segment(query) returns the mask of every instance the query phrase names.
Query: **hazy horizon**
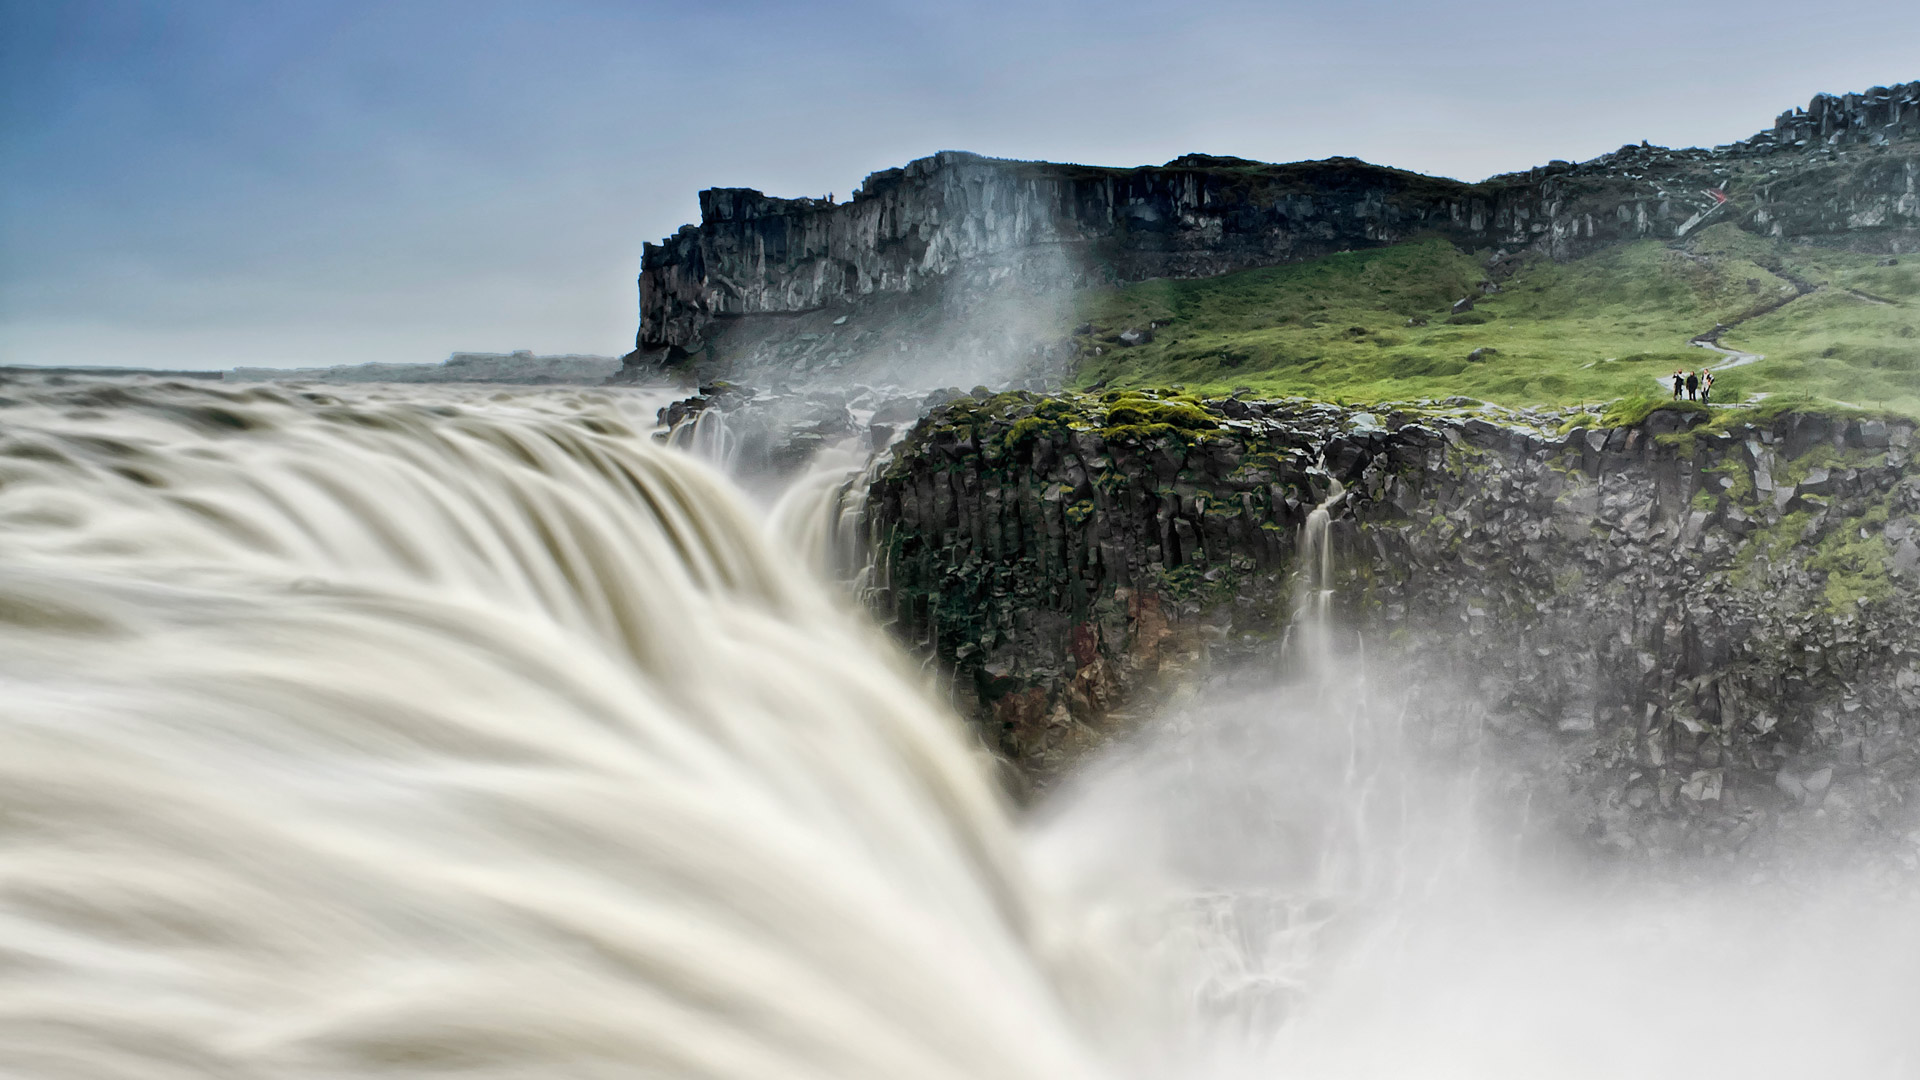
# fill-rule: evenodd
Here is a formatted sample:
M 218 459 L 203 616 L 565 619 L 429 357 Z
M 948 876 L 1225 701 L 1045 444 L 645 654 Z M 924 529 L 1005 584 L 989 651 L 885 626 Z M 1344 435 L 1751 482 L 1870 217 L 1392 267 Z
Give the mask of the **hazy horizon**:
M 621 354 L 632 346 L 640 247 L 698 218 L 696 192 L 711 186 L 749 186 L 777 195 L 848 195 L 867 174 L 942 150 L 1103 165 L 1157 164 L 1192 151 L 1283 162 L 1341 156 L 1463 180 L 1597 155 L 1629 142 L 1709 146 L 1749 136 L 1818 92 L 1849 92 L 1920 76 L 1910 43 L 1920 37 L 1920 14 L 1843 1 L 1821 10 L 1819 34 L 1782 32 L 1805 17 L 1800 6 L 1716 2 L 1551 12 L 1520 4 L 1218 4 L 1201 13 L 1147 4 L 992 4 L 930 10 L 912 5 L 496 3 L 193 5 L 109 1 L 60 8 L 0 0 L 7 175 L 0 206 L 0 362 L 204 368 L 436 362 L 454 351 Z

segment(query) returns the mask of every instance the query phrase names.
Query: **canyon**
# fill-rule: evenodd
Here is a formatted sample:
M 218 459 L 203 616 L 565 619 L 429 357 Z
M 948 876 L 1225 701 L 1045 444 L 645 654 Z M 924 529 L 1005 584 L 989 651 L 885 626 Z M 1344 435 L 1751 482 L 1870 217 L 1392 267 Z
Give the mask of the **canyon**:
M 1386 347 L 1399 322 L 1464 336 L 1446 370 L 1470 369 L 1500 351 L 1467 341 L 1508 297 L 1541 287 L 1525 268 L 1581 260 L 1588 276 L 1660 272 L 1652 296 L 1705 266 L 1731 287 L 1735 307 L 1755 322 L 1805 297 L 1904 313 L 1912 301 L 1803 279 L 1799 252 L 1839 252 L 1902 289 L 1901 256 L 1920 247 L 1920 82 L 1812 100 L 1751 139 L 1707 150 L 1640 146 L 1467 185 L 1342 159 L 1281 166 L 1194 154 L 1151 169 L 1103 169 L 942 154 L 872 176 L 850 202 L 783 200 L 736 188 L 702 193 L 703 222 L 645 251 L 640 334 L 622 379 L 706 379 L 703 391 L 661 414 L 683 446 L 729 429 L 754 468 L 793 471 L 823 442 L 853 437 L 877 453 L 840 488 L 851 561 L 839 568 L 897 639 L 930 664 L 1019 788 L 1041 790 L 1201 685 L 1286 670 L 1305 589 L 1323 597 L 1352 678 L 1399 690 L 1408 723 L 1493 732 L 1516 767 L 1510 789 L 1557 831 L 1619 857 L 1748 856 L 1804 829 L 1838 831 L 1901 867 L 1920 857 L 1920 491 L 1911 414 L 1783 395 L 1734 395 L 1732 407 L 1655 399 L 1646 377 L 1614 402 L 1490 402 L 1459 395 L 1340 401 L 1118 381 L 1084 374 L 1101 349 L 1144 352 L 1160 323 L 1067 326 L 1076 292 L 1150 279 L 1194 280 L 1284 264 L 1327 266 L 1367 288 L 1387 265 L 1438 267 L 1415 298 L 1438 308 L 1315 333 Z M 1210 295 L 1208 304 L 1333 288 L 1326 276 Z M 1911 329 L 1889 323 L 1872 364 L 1912 367 Z M 1709 320 L 1665 345 L 1715 347 L 1729 328 Z M 1303 555 L 1316 514 L 1325 529 L 1325 572 Z M 1459 269 L 1471 270 L 1451 311 L 1437 293 Z M 972 392 L 947 364 L 956 356 L 980 361 Z M 1401 244 L 1400 264 L 1340 263 Z M 1528 307 L 1510 305 L 1499 318 L 1524 327 Z

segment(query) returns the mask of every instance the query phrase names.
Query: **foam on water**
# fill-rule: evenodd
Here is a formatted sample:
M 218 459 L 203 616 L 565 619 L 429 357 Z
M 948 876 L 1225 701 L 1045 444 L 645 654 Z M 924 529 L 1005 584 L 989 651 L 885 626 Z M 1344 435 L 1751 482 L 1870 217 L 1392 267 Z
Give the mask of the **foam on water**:
M 1835 872 L 1785 887 L 1587 872 L 1524 849 L 1505 763 L 1463 699 L 1455 723 L 1411 722 L 1449 688 L 1394 686 L 1330 622 L 1336 489 L 1307 522 L 1287 675 L 1191 699 L 1107 753 L 1018 824 L 991 780 L 991 766 L 899 652 L 817 582 L 872 572 L 856 536 L 862 455 L 819 460 L 763 523 L 717 471 L 648 437 L 657 400 L 612 391 L 223 387 L 48 380 L 7 385 L 0 408 L 0 1074 L 40 1077 L 617 1076 L 797 1078 L 1911 1076 L 1920 1058 L 1920 926 L 1912 891 Z

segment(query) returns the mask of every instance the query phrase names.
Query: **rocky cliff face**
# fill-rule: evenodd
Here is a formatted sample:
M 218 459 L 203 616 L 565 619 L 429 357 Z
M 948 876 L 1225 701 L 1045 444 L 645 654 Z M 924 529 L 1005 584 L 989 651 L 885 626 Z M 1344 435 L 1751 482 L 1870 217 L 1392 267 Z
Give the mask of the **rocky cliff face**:
M 1607 428 L 1594 413 L 1506 413 L 1466 403 L 1367 413 L 1305 402 L 1194 401 L 1128 392 L 1096 397 L 1010 394 L 944 405 L 916 427 L 869 494 L 869 528 L 887 569 L 879 606 L 907 642 L 939 658 L 993 745 L 1039 776 L 1058 769 L 1174 687 L 1235 658 L 1272 666 L 1291 606 L 1296 539 L 1308 513 L 1343 484 L 1331 531 L 1340 622 L 1363 635 L 1376 666 L 1434 691 L 1414 698 L 1413 712 L 1475 709 L 1477 724 L 1545 751 L 1530 794 L 1595 843 L 1624 852 L 1734 851 L 1770 824 L 1818 813 L 1900 846 L 1920 792 L 1920 475 L 1912 471 L 1913 423 L 1808 413 L 1656 411 L 1638 423 Z
M 1824 145 L 1829 147 L 1879 145 L 1920 136 L 1920 80 L 1890 87 L 1875 87 L 1865 92 L 1840 95 L 1816 95 L 1806 109 L 1793 109 L 1781 114 L 1772 129 L 1726 148 L 1737 152 L 1766 153 Z
M 1841 97 L 1820 96 L 1754 138 L 1709 151 L 1630 146 L 1578 166 L 1567 161 L 1470 185 L 1339 158 L 1284 166 L 1193 154 L 1157 167 L 1122 169 L 997 160 L 951 151 L 872 175 L 848 203 L 772 198 L 748 189 L 714 189 L 701 193 L 702 222 L 645 249 L 640 284 L 642 318 L 629 374 L 693 362 L 705 373 L 762 360 L 788 362 L 800 355 L 868 352 L 882 343 L 844 340 L 866 328 L 834 321 L 892 298 L 939 296 L 1000 288 L 1022 295 L 1097 282 L 1204 276 L 1399 241 L 1433 231 L 1500 261 L 1531 251 L 1564 258 L 1625 239 L 1681 236 L 1708 220 L 1730 219 L 1767 234 L 1895 251 L 1920 248 L 1920 81 Z M 742 322 L 791 319 L 827 312 L 801 330 L 804 349 L 737 331 Z

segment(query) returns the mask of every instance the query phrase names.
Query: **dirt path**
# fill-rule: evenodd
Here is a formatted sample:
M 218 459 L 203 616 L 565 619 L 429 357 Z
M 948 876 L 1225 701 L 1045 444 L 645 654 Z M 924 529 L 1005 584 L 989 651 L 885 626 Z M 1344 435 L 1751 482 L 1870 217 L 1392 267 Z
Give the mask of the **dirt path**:
M 1752 364 L 1764 359 L 1764 354 L 1754 353 L 1725 348 L 1717 344 L 1722 335 L 1742 323 L 1776 311 L 1793 301 L 1817 291 L 1821 286 L 1805 281 L 1778 268 L 1768 270 L 1792 285 L 1792 292 L 1761 304 L 1734 318 L 1731 322 L 1718 324 L 1710 330 L 1689 340 L 1689 344 L 1720 354 L 1724 360 L 1706 365 L 1706 370 L 1719 372 Z M 1671 389 L 1671 375 L 1657 375 L 1654 380 L 1665 389 Z
M 1708 365 L 1708 369 L 1717 372 L 1748 365 L 1764 359 L 1764 354 L 1740 351 L 1723 347 L 1713 342 L 1695 340 L 1692 344 L 1719 354 L 1727 358 L 1720 363 Z
M 1721 355 L 1724 359 L 1718 362 L 1707 364 L 1705 369 L 1717 373 L 1755 363 L 1765 358 L 1763 354 L 1736 350 L 1722 347 L 1705 335 L 1690 340 L 1689 344 Z M 1671 374 L 1655 375 L 1654 380 L 1665 390 L 1671 391 Z M 1722 326 L 1715 331 L 1726 329 Z M 1713 336 L 1718 337 L 1717 331 Z
M 1871 304 L 1883 306 L 1898 306 L 1897 302 L 1856 289 L 1849 288 L 1845 291 L 1855 298 Z

